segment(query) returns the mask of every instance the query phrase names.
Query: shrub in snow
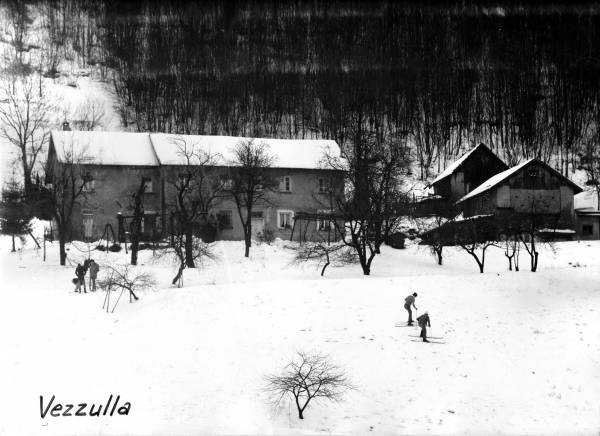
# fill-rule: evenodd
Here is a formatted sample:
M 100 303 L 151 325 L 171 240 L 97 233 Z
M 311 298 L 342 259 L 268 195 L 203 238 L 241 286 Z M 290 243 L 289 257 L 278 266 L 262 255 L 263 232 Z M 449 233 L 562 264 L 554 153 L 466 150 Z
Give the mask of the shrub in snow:
M 302 352 L 298 352 L 298 358 L 285 367 L 282 374 L 267 376 L 266 391 L 273 396 L 273 401 L 275 406 L 279 405 L 282 400 L 287 397 L 293 399 L 298 411 L 299 419 L 304 419 L 304 411 L 312 399 L 325 399 L 331 401 L 340 401 L 345 393 L 353 388 L 343 370 L 329 362 L 328 357 L 317 354 L 309 354 Z
M 263 231 L 258 233 L 257 236 L 259 243 L 266 243 L 270 245 L 274 242 L 275 238 L 275 235 L 273 230 L 269 228 L 265 228 Z
M 149 273 L 138 271 L 130 265 L 120 265 L 115 267 L 108 265 L 102 265 L 100 269 L 106 271 L 104 277 L 98 281 L 98 287 L 106 291 L 106 295 L 103 306 L 108 312 L 110 304 L 110 295 L 111 291 L 122 290 L 111 311 L 113 313 L 124 291 L 128 291 L 131 303 L 133 299 L 137 300 L 139 299 L 135 293 L 139 291 L 153 288 L 156 284 L 154 277 Z
M 330 244 L 322 241 L 320 242 L 308 242 L 297 246 L 291 247 L 295 252 L 295 256 L 291 264 L 299 264 L 311 261 L 317 262 L 317 267 L 323 266 L 321 270 L 321 276 L 323 276 L 327 267 L 331 264 L 335 266 L 341 266 L 351 264 L 355 264 L 359 262 L 357 253 L 352 249 L 348 247 L 343 243 L 338 243 Z

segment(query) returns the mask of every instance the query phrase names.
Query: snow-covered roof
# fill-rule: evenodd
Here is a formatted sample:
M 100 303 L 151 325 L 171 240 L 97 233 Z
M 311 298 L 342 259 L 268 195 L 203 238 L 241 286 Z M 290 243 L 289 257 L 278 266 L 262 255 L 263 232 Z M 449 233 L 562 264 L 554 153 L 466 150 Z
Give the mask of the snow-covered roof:
M 516 166 L 495 175 L 483 183 L 473 190 L 457 201 L 457 204 L 462 202 L 468 199 L 478 195 L 494 187 L 502 182 L 525 166 L 536 159 L 530 159 Z
M 573 234 L 577 233 L 574 230 L 570 229 L 556 229 L 545 228 L 537 230 L 538 233 L 548 233 L 567 234 Z
M 536 161 L 540 164 L 544 165 L 547 169 L 555 174 L 573 187 L 576 192 L 580 192 L 581 188 L 569 179 L 561 174 L 557 171 L 537 159 L 533 158 L 523 162 L 520 164 L 493 176 L 489 179 L 467 194 L 456 202 L 457 204 L 491 189 L 499 184 L 532 162 Z
M 179 165 L 186 164 L 185 156 L 181 152 L 181 146 L 185 141 L 185 146 L 195 151 L 210 155 L 215 159 L 215 163 L 222 165 L 231 165 L 234 160 L 234 151 L 237 145 L 243 142 L 252 140 L 257 144 L 264 144 L 269 152 L 274 158 L 273 167 L 280 168 L 290 168 L 313 169 L 322 167 L 321 162 L 325 153 L 340 158 L 340 148 L 334 140 L 303 140 L 260 138 L 252 138 L 224 136 L 179 135 L 171 134 L 150 134 L 151 140 L 161 165 Z
M 104 165 L 158 166 L 159 162 L 150 141 L 149 134 L 145 133 L 119 132 L 79 131 L 57 131 L 51 131 L 52 138 L 59 162 L 78 160 L 82 163 Z
M 181 151 L 182 144 L 194 151 L 212 155 L 216 165 L 231 165 L 234 158 L 234 149 L 240 142 L 251 140 L 266 145 L 268 152 L 275 158 L 272 167 L 310 169 L 325 168 L 322 163 L 325 154 L 339 160 L 342 152 L 334 140 L 306 140 L 249 138 L 225 136 L 180 135 L 173 134 L 151 133 L 80 131 L 53 131 L 52 135 L 59 161 L 65 161 L 67 153 L 72 153 L 76 156 L 85 156 L 86 163 L 105 165 L 131 165 L 142 166 L 181 165 L 186 164 L 185 156 Z
M 479 144 L 466 152 L 458 159 L 449 166 L 432 181 L 429 185 L 429 187 L 439 182 L 449 176 L 453 174 L 462 164 L 467 158 L 477 150 L 484 147 L 487 148 L 484 144 Z
M 574 209 L 577 211 L 588 211 L 592 212 L 594 211 L 598 211 L 598 196 L 595 190 L 587 190 L 589 191 L 584 191 L 574 196 Z

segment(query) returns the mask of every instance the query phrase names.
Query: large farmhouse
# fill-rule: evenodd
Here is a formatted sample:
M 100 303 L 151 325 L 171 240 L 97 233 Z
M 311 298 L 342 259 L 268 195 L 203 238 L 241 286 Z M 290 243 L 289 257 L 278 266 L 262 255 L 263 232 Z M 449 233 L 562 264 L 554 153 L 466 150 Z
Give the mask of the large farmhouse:
M 241 141 L 254 141 L 265 145 L 266 149 L 273 158 L 273 163 L 268 169 L 271 178 L 279 181 L 279 187 L 268 191 L 267 200 L 257 205 L 252 210 L 252 226 L 254 235 L 270 228 L 276 237 L 290 238 L 295 216 L 331 216 L 331 193 L 343 190 L 343 174 L 339 171 L 324 168 L 321 164 L 324 154 L 340 157 L 340 148 L 334 140 L 303 140 L 257 139 L 223 136 L 209 136 L 116 132 L 74 131 L 63 130 L 51 132 L 47 173 L 55 174 L 62 165 L 79 165 L 85 178 L 84 194 L 73 212 L 71 238 L 94 239 L 101 237 L 108 225 L 115 229 L 123 230 L 131 213 L 132 194 L 145 182 L 144 207 L 143 233 L 147 238 L 163 234 L 167 229 L 174 192 L 173 180 L 187 163 L 180 149 L 180 144 L 213 157 L 209 169 L 212 175 L 227 179 L 228 171 L 234 164 L 233 151 Z M 234 200 L 224 192 L 211 210 L 204 212 L 218 223 L 218 239 L 243 240 L 243 228 Z M 331 230 L 330 222 L 315 219 L 303 225 L 304 238 L 318 239 Z

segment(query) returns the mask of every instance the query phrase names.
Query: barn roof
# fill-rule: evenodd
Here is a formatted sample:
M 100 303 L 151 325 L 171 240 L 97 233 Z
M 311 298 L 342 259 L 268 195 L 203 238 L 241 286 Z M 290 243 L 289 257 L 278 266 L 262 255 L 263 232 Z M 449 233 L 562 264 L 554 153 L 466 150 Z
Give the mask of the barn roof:
M 478 150 L 483 149 L 487 151 L 501 161 L 485 144 L 481 143 L 466 152 L 458 159 L 449 166 L 432 181 L 428 186 L 432 186 L 440 182 L 450 176 L 463 165 L 464 162 L 474 153 Z
M 273 167 L 311 169 L 324 168 L 322 161 L 325 153 L 339 160 L 342 152 L 334 140 L 305 140 L 262 138 L 251 138 L 224 136 L 179 135 L 173 134 L 151 133 L 80 131 L 52 131 L 52 139 L 56 149 L 58 161 L 67 161 L 67 155 L 71 153 L 84 159 L 85 163 L 103 165 L 157 166 L 162 165 L 182 165 L 186 163 L 178 144 L 185 142 L 186 146 L 193 150 L 211 154 L 218 165 L 232 165 L 234 149 L 239 142 L 252 140 L 265 145 L 274 158 Z
M 463 202 L 468 199 L 475 197 L 497 186 L 533 162 L 537 162 L 545 167 L 574 188 L 575 192 L 581 192 L 583 189 L 569 179 L 543 162 L 537 159 L 530 159 L 514 167 L 508 169 L 500 173 L 493 176 L 463 197 L 457 201 L 457 204 Z

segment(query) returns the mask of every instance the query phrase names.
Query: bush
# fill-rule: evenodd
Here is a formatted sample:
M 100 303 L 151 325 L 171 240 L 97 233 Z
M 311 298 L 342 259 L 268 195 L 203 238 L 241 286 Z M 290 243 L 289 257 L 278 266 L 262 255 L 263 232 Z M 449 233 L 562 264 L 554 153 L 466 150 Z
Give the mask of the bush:
M 274 242 L 275 238 L 275 235 L 273 230 L 268 228 L 264 228 L 263 231 L 258 233 L 257 236 L 259 243 L 266 243 L 270 245 Z
M 387 245 L 391 246 L 392 248 L 399 249 L 404 249 L 405 247 L 405 242 L 406 236 L 404 233 L 398 232 L 388 236 L 387 240 L 385 241 Z

